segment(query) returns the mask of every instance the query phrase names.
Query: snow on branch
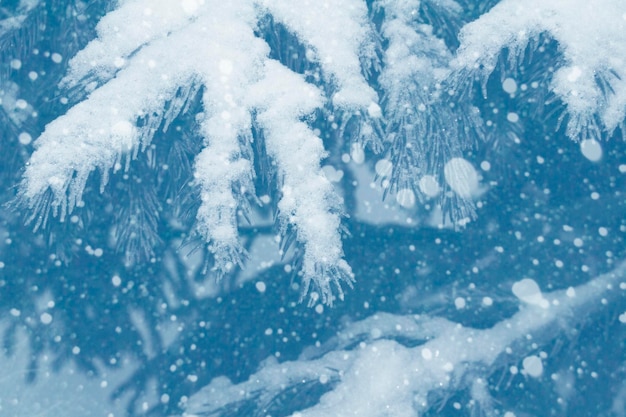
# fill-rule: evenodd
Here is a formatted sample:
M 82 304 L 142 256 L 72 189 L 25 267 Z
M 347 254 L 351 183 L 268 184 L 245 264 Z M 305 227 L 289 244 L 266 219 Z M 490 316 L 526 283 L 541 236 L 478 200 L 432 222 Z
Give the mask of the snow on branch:
M 486 329 L 473 329 L 441 318 L 422 316 L 402 316 L 380 313 L 350 325 L 327 343 L 302 355 L 299 360 L 281 363 L 269 358 L 258 372 L 242 383 L 233 384 L 224 377 L 217 378 L 189 399 L 186 405 L 185 417 L 237 415 L 237 410 L 245 410 L 247 416 L 265 415 L 280 398 L 289 398 L 293 417 L 336 416 L 358 415 L 368 417 L 425 415 L 440 405 L 434 398 L 446 398 L 446 392 L 467 391 L 477 407 L 484 411 L 493 411 L 494 405 L 486 383 L 489 376 L 508 363 L 522 362 L 526 373 L 531 377 L 541 375 L 541 358 L 532 354 L 542 343 L 549 343 L 569 328 L 623 295 L 623 283 L 626 278 L 626 264 L 622 263 L 613 270 L 577 287 L 543 294 L 529 291 L 523 280 L 512 289 L 521 301 L 518 313 Z M 304 389 L 320 398 L 313 404 L 298 401 L 297 392 Z
M 477 20 L 463 27 L 460 34 L 461 45 L 452 66 L 457 71 L 476 72 L 487 78 L 495 68 L 502 50 L 508 47 L 511 60 L 519 57 L 530 42 L 545 34 L 557 42 L 563 61 L 557 64 L 550 87 L 553 93 L 565 104 L 569 118 L 566 134 L 574 139 L 596 139 L 603 130 L 609 135 L 624 122 L 626 115 L 626 44 L 623 37 L 626 32 L 626 13 L 622 0 L 602 0 L 593 2 L 561 0 L 547 2 L 539 0 L 503 0 Z
M 254 193 L 254 165 L 251 147 L 253 115 L 261 127 L 269 157 L 275 162 L 280 181 L 278 209 L 283 232 L 293 229 L 304 249 L 302 273 L 305 293 L 311 286 L 316 289 L 311 295 L 329 303 L 342 294 L 341 281 L 352 283 L 351 267 L 344 261 L 340 232 L 341 201 L 319 168 L 326 153 L 321 140 L 303 119 L 330 103 L 344 112 L 374 118 L 380 117 L 377 94 L 368 84 L 361 70 L 361 62 L 371 59 L 371 36 L 365 4 L 357 0 L 343 2 L 325 10 L 315 2 L 306 2 L 295 9 L 291 2 L 235 0 L 227 3 L 214 1 L 127 0 L 120 3 L 118 8 L 103 17 L 97 28 L 98 36 L 73 58 L 62 86 L 81 89 L 89 94 L 87 98 L 70 108 L 66 114 L 49 123 L 35 144 L 36 148 L 25 171 L 19 198 L 31 209 L 35 227 L 43 226 L 50 212 L 62 221 L 78 206 L 83 205 L 83 193 L 90 175 L 97 170 L 102 174 L 101 191 L 106 186 L 111 171 L 128 170 L 131 160 L 149 145 L 158 129 L 165 131 L 178 115 L 189 111 L 189 103 L 201 90 L 203 110 L 195 116 L 205 146 L 195 160 L 194 180 L 201 202 L 197 214 L 197 228 L 215 259 L 215 269 L 221 273 L 230 271 L 244 256 L 238 235 L 238 213 Z M 269 13 L 314 52 L 307 57 L 317 62 L 331 86 L 332 98 L 328 99 L 300 76 L 270 58 L 270 46 L 255 32 L 257 23 Z M 318 22 L 324 16 L 326 30 L 320 31 Z
M 44 128 L 26 168 L 18 199 L 28 207 L 36 228 L 45 224 L 50 214 L 62 220 L 84 203 L 84 190 L 94 171 L 99 171 L 103 191 L 112 172 L 130 169 L 132 160 L 153 144 L 155 133 L 167 130 L 177 117 L 190 112 L 203 147 L 195 159 L 192 181 L 199 201 L 196 228 L 215 260 L 215 270 L 225 274 L 245 256 L 239 240 L 239 222 L 249 201 L 255 200 L 255 177 L 276 178 L 272 194 L 283 234 L 292 233 L 304 250 L 301 271 L 305 292 L 311 289 L 325 303 L 342 296 L 342 285 L 353 281 L 351 267 L 344 262 L 340 231 L 344 205 L 319 168 L 328 155 L 312 121 L 328 113 L 339 135 L 351 134 L 360 149 L 367 143 L 375 150 L 384 148 L 376 138 L 383 135 L 387 155 L 376 164 L 387 189 L 403 207 L 412 208 L 417 198 L 432 199 L 455 224 L 463 224 L 475 216 L 472 200 L 481 192 L 478 172 L 464 156 L 484 135 L 478 111 L 454 82 L 464 74 L 489 76 L 504 48 L 519 56 L 530 40 L 547 33 L 558 42 L 563 59 L 552 80 L 552 91 L 565 102 L 568 112 L 568 134 L 572 137 L 598 136 L 603 130 L 610 133 L 623 122 L 626 110 L 626 44 L 623 40 L 624 13 L 617 1 L 603 0 L 591 6 L 579 0 L 550 2 L 505 0 L 461 30 L 458 54 L 451 51 L 456 43 L 451 37 L 462 22 L 463 3 L 450 0 L 444 2 L 379 0 L 369 4 L 361 0 L 319 2 L 276 0 L 123 0 L 99 21 L 96 38 L 72 59 L 61 87 L 84 97 Z M 271 57 L 277 56 L 264 36 L 262 22 L 270 19 L 299 44 L 297 58 L 316 70 L 303 76 Z M 266 149 L 270 164 L 255 164 L 254 149 Z M 271 172 L 256 172 L 254 166 L 264 166 Z M 121 242 L 119 248 L 143 247 Z
M 336 89 L 332 99 L 334 105 L 352 110 L 360 108 L 369 109 L 370 114 L 380 112 L 376 104 L 377 98 L 376 93 L 363 77 L 361 72 L 362 62 L 377 59 L 374 55 L 374 46 L 371 36 L 366 4 L 359 0 L 347 0 L 340 2 L 324 2 L 305 0 L 298 2 L 297 8 L 290 0 L 262 0 L 261 4 L 266 7 L 275 20 L 282 23 L 308 45 L 314 52 L 316 61 L 322 68 L 324 73 Z M 324 25 L 321 31 L 320 25 Z
M 416 195 L 425 198 L 437 198 L 443 207 L 451 206 L 447 213 L 454 224 L 461 224 L 475 217 L 472 199 L 474 191 L 467 176 L 454 168 L 456 160 L 470 166 L 463 158 L 464 151 L 473 147 L 480 134 L 480 123 L 477 110 L 467 103 L 450 103 L 440 81 L 448 76 L 452 55 L 444 41 L 433 34 L 433 27 L 420 21 L 420 8 L 424 5 L 419 1 L 400 2 L 385 0 L 380 0 L 375 5 L 384 10 L 381 34 L 386 43 L 383 66 L 379 81 L 384 92 L 383 106 L 386 117 L 386 140 L 389 146 L 388 158 L 392 171 L 387 191 L 394 193 L 402 200 L 414 201 Z M 460 6 L 451 0 L 447 5 L 449 14 L 460 14 Z M 458 183 L 467 191 L 459 193 Z M 449 199 L 455 199 L 453 204 L 447 204 Z M 447 192 L 451 186 L 454 193 Z
M 283 230 L 287 230 L 289 226 L 294 226 L 298 239 L 305 247 L 302 271 L 306 294 L 312 281 L 324 303 L 332 303 L 332 285 L 336 286 L 339 297 L 344 298 L 340 283 L 345 280 L 350 286 L 353 280 L 351 268 L 344 260 L 341 240 L 339 235 L 341 203 L 330 182 L 321 171 L 320 161 L 326 156 L 322 141 L 307 124 L 299 120 L 321 106 L 322 100 L 320 93 L 300 77 L 274 62 L 267 61 L 267 75 L 251 91 L 250 96 L 258 113 L 256 117 L 265 134 L 265 142 L 268 154 L 279 165 L 279 177 L 283 178 L 281 191 L 282 197 L 278 205 Z

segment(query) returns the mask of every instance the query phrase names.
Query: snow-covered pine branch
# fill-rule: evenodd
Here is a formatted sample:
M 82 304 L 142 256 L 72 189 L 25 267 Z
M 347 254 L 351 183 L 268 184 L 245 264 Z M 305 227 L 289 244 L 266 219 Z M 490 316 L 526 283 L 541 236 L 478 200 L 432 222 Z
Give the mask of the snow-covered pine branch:
M 303 2 L 294 10 L 292 3 L 283 1 L 179 1 L 127 0 L 103 18 L 97 28 L 98 36 L 71 60 L 64 86 L 90 92 L 86 99 L 49 124 L 36 142 L 36 148 L 25 171 L 20 197 L 31 210 L 37 227 L 46 222 L 49 210 L 62 221 L 82 202 L 85 186 L 92 172 L 98 170 L 102 176 L 101 191 L 107 184 L 110 172 L 128 168 L 131 160 L 148 147 L 157 129 L 165 130 L 178 115 L 187 111 L 187 103 L 202 88 L 203 111 L 196 116 L 205 147 L 196 158 L 194 175 L 201 203 L 197 213 L 197 228 L 215 259 L 215 269 L 227 273 L 243 254 L 237 231 L 237 215 L 247 196 L 254 194 L 254 173 L 251 148 L 253 122 L 262 127 L 269 156 L 274 161 L 280 182 L 278 208 L 283 231 L 293 230 L 304 249 L 302 273 L 306 291 L 311 283 L 321 300 L 330 304 L 334 298 L 332 287 L 336 286 L 341 297 L 340 281 L 352 281 L 351 269 L 344 260 L 339 228 L 342 209 L 340 200 L 321 171 L 320 162 L 326 155 L 321 140 L 302 119 L 329 104 L 347 115 L 363 115 L 365 119 L 381 117 L 376 94 L 362 75 L 361 64 L 373 60 L 366 5 L 359 0 L 345 1 L 323 8 L 316 2 Z M 294 33 L 309 50 L 306 57 L 319 65 L 323 77 L 332 87 L 332 98 L 325 97 L 302 77 L 270 58 L 268 44 L 254 32 L 257 24 L 267 14 Z M 326 28 L 321 32 L 317 23 L 323 18 Z
M 303 354 L 299 360 L 279 363 L 271 358 L 246 381 L 234 385 L 225 377 L 216 378 L 187 401 L 185 417 L 232 415 L 241 410 L 246 410 L 246 415 L 264 415 L 275 407 L 294 410 L 292 417 L 341 416 L 356 415 L 366 417 L 430 415 L 442 406 L 437 400 L 461 391 L 468 392 L 474 408 L 488 415 L 506 415 L 504 410 L 497 410 L 486 383 L 490 375 L 512 364 L 521 363 L 521 371 L 529 377 L 540 377 L 543 372 L 542 360 L 550 361 L 550 356 L 543 359 L 533 353 L 599 310 L 623 296 L 623 282 L 626 277 L 626 264 L 622 263 L 613 270 L 579 286 L 543 294 L 521 280 L 512 287 L 520 302 L 520 311 L 487 329 L 470 328 L 445 319 L 425 316 L 405 316 L 381 313 L 351 324 L 327 343 Z M 305 402 L 292 394 L 302 388 L 312 395 Z M 281 398 L 285 398 L 288 404 L 281 404 Z
M 624 120 L 626 116 L 626 43 L 623 38 L 626 31 L 626 10 L 622 1 L 604 0 L 594 2 L 561 0 L 547 2 L 538 0 L 503 0 L 481 17 L 463 27 L 459 36 L 461 45 L 451 67 L 458 72 L 478 73 L 485 80 L 496 67 L 498 60 L 504 49 L 508 49 L 512 64 L 523 55 L 527 46 L 542 35 L 546 35 L 557 42 L 562 59 L 555 66 L 550 89 L 566 105 L 567 119 L 567 136 L 579 140 L 599 140 L 604 133 L 609 136 L 621 125 L 622 134 L 626 138 Z
M 327 155 L 311 121 L 328 110 L 344 135 L 352 134 L 359 147 L 369 143 L 381 149 L 377 135 L 382 129 L 386 154 L 380 161 L 388 183 L 384 184 L 402 205 L 412 206 L 417 197 L 436 200 L 456 223 L 474 217 L 473 204 L 480 176 L 463 155 L 484 136 L 479 115 L 463 81 L 473 83 L 477 74 L 486 81 L 506 48 L 512 61 L 523 52 L 531 40 L 546 34 L 557 42 L 563 60 L 552 78 L 551 91 L 565 103 L 570 137 L 592 140 L 623 125 L 626 108 L 626 48 L 622 33 L 626 20 L 620 2 L 605 0 L 592 7 L 580 1 L 528 2 L 505 0 L 460 30 L 460 46 L 455 56 L 454 31 L 463 25 L 463 3 L 447 0 L 443 2 L 379 0 L 369 4 L 361 0 L 292 2 L 284 0 L 236 0 L 226 3 L 210 0 L 124 0 L 100 20 L 95 38 L 71 60 L 62 88 L 88 96 L 47 125 L 26 168 L 20 194 L 37 228 L 47 222 L 50 212 L 62 221 L 82 203 L 86 184 L 94 171 L 99 171 L 103 191 L 112 172 L 129 169 L 131 162 L 150 146 L 157 131 L 166 131 L 177 117 L 192 112 L 204 147 L 195 158 L 193 179 L 200 205 L 196 212 L 197 229 L 215 260 L 215 270 L 226 273 L 244 257 L 237 224 L 248 200 L 255 198 L 255 177 L 276 178 L 272 194 L 283 234 L 290 232 L 304 249 L 302 274 L 305 289 L 312 282 L 322 300 L 329 303 L 334 299 L 332 288 L 353 280 L 350 268 L 343 259 L 340 224 L 344 206 L 319 167 Z M 275 59 L 271 43 L 264 38 L 262 23 L 268 20 L 288 32 L 297 42 L 298 57 L 311 70 L 302 75 Z M 265 149 L 271 164 L 256 164 L 255 149 Z M 272 172 L 255 172 L 255 165 L 268 167 Z M 191 106 L 199 96 L 202 109 Z
M 420 0 L 404 1 L 380 0 L 375 4 L 385 12 L 382 24 L 382 37 L 387 43 L 379 83 L 384 94 L 383 106 L 387 121 L 386 137 L 389 147 L 388 158 L 393 168 L 388 190 L 405 199 L 414 199 L 416 194 L 424 199 L 437 198 L 442 206 L 451 205 L 449 216 L 453 222 L 463 222 L 475 217 L 472 199 L 472 191 L 467 173 L 462 172 L 465 162 L 462 158 L 465 151 L 472 148 L 481 135 L 478 111 L 469 103 L 458 102 L 453 105 L 447 100 L 447 93 L 439 82 L 448 76 L 452 54 L 444 41 L 433 34 L 433 27 L 420 21 Z M 446 2 L 450 21 L 460 21 L 461 7 L 453 1 Z M 453 189 L 450 193 L 450 183 Z

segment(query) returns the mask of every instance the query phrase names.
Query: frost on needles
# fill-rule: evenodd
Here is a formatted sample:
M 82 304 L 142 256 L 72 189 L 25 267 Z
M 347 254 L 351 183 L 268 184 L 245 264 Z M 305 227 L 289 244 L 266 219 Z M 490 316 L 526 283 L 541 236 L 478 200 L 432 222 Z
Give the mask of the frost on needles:
M 145 157 L 156 132 L 168 130 L 177 117 L 193 113 L 203 145 L 194 161 L 193 180 L 197 194 L 196 228 L 215 260 L 215 270 L 226 274 L 243 261 L 244 251 L 240 242 L 239 213 L 249 201 L 258 201 L 254 179 L 260 176 L 273 179 L 271 192 L 283 241 L 296 240 L 303 250 L 300 269 L 305 294 L 328 304 L 342 295 L 342 286 L 354 280 L 350 266 L 344 260 L 340 230 L 344 210 L 342 200 L 320 167 L 329 154 L 313 122 L 322 115 L 337 120 L 341 135 L 384 155 L 392 165 L 387 191 L 436 201 L 455 223 L 475 216 L 469 184 L 473 180 L 463 159 L 464 153 L 486 137 L 471 85 L 479 78 L 485 82 L 505 55 L 512 65 L 542 36 L 555 40 L 559 50 L 548 92 L 562 102 L 569 136 L 576 139 L 597 139 L 623 126 L 625 110 L 626 14 L 618 1 L 602 0 L 591 5 L 581 1 L 540 1 L 504 0 L 472 22 L 463 21 L 463 2 L 445 1 L 344 0 L 336 1 L 233 0 L 228 2 L 205 0 L 124 0 L 97 25 L 97 36 L 71 60 L 61 87 L 87 96 L 47 125 L 26 168 L 20 194 L 37 227 L 48 222 L 49 213 L 63 221 L 81 204 L 88 179 L 97 170 L 104 191 L 111 173 L 127 170 L 135 159 Z M 296 43 L 307 70 L 298 71 L 277 58 L 280 53 L 264 33 L 264 24 L 279 25 Z M 261 163 L 253 157 L 258 148 L 270 163 Z M 191 104 L 199 95 L 202 107 L 198 112 Z

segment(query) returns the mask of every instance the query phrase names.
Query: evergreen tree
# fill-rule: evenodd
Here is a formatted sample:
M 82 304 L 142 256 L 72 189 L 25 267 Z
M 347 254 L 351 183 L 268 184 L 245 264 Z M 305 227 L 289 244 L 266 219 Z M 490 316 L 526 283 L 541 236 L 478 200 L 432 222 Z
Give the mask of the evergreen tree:
M 31 355 L 28 378 L 36 382 L 43 357 L 51 353 L 58 368 L 72 362 L 89 374 L 100 374 L 135 357 L 139 364 L 132 376 L 110 393 L 114 400 L 126 402 L 128 415 L 143 415 L 143 402 L 153 415 L 186 412 L 190 415 L 349 415 L 431 415 L 444 408 L 488 415 L 524 414 L 543 403 L 565 416 L 577 403 L 560 378 L 602 377 L 608 387 L 595 412 L 623 415 L 624 341 L 624 218 L 626 87 L 626 10 L 618 0 L 584 1 L 346 0 L 330 2 L 271 0 L 189 0 L 51 1 L 21 0 L 0 5 L 0 132 L 4 152 L 0 178 L 3 185 L 0 309 L 10 315 L 4 335 L 6 354 L 14 354 L 21 329 L 27 329 Z M 587 317 L 609 316 L 604 325 L 610 340 L 599 347 Z M 143 400 L 152 383 L 157 386 L 156 402 Z M 550 356 L 561 345 L 568 346 L 564 359 Z M 541 399 L 512 404 L 517 394 Z M 610 370 L 602 354 L 618 365 Z

